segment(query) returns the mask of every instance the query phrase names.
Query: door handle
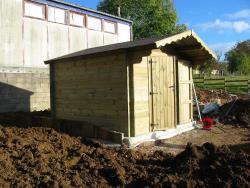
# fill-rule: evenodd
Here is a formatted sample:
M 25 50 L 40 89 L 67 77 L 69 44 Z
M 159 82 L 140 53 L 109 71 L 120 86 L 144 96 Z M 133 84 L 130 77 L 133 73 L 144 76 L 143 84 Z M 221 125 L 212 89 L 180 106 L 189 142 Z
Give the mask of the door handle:
M 176 86 L 173 85 L 171 86 L 168 87 L 170 88 L 174 88 Z

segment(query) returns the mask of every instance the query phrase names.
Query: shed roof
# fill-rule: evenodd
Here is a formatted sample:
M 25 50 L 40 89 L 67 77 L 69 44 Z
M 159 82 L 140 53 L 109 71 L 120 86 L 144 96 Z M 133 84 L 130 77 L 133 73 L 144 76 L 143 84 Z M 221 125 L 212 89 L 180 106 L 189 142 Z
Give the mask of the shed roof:
M 83 50 L 73 53 L 52 59 L 45 61 L 45 64 L 49 64 L 56 61 L 66 59 L 70 59 L 76 57 L 86 56 L 88 55 L 100 53 L 122 49 L 129 49 L 139 47 L 152 45 L 156 48 L 160 48 L 169 47 L 180 54 L 184 57 L 186 57 L 196 63 L 208 60 L 213 58 L 217 59 L 215 54 L 198 36 L 193 30 L 189 30 L 184 32 L 176 34 L 164 36 L 165 37 L 159 37 L 151 38 L 140 40 L 125 42 L 102 46 Z

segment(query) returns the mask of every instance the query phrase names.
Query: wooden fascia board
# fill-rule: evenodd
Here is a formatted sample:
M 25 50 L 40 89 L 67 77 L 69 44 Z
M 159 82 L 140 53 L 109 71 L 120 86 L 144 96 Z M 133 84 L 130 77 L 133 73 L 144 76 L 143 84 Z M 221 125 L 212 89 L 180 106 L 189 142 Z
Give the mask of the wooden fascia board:
M 189 37 L 193 37 L 197 42 L 199 46 L 200 44 L 202 48 L 206 50 L 211 57 L 212 58 L 217 59 L 217 57 L 215 53 L 202 41 L 194 31 L 190 30 L 189 30 L 182 33 L 175 35 L 174 35 L 171 37 L 166 38 L 158 41 L 156 41 L 156 44 L 157 48 L 160 48 L 167 45 L 170 45 L 176 42 L 184 39 Z

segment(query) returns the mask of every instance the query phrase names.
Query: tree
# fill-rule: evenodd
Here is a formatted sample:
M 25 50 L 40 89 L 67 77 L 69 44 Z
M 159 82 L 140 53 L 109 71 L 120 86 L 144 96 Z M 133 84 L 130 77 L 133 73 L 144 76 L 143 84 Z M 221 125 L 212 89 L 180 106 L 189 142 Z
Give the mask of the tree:
M 219 68 L 220 67 L 218 62 L 214 59 L 210 60 L 209 60 L 202 64 L 198 66 L 198 69 L 202 75 L 203 74 L 211 75 L 212 71 L 214 70 L 218 70 Z
M 133 34 L 135 39 L 138 39 L 150 37 L 161 36 L 174 33 L 181 32 L 187 29 L 185 25 L 177 25 L 177 14 L 174 6 L 171 0 L 103 0 L 98 4 L 97 9 L 110 14 L 117 15 L 117 10 L 119 6 L 121 9 L 121 16 L 125 18 L 133 21 Z
M 213 70 L 219 70 L 220 68 L 219 60 L 220 60 L 222 55 L 221 52 L 217 51 L 216 53 L 217 57 L 217 60 L 213 59 L 209 60 L 202 64 L 197 66 L 197 68 L 200 72 L 202 74 L 206 74 L 210 75 L 211 74 Z
M 243 52 L 249 55 L 250 58 L 250 40 L 247 40 L 242 42 L 237 43 L 236 47 L 233 49 L 236 51 Z
M 225 58 L 228 62 L 228 68 L 230 72 L 239 72 L 245 74 L 246 74 L 250 73 L 250 40 L 245 40 L 247 41 L 240 42 L 234 47 L 229 51 L 225 54 Z
M 228 68 L 230 72 L 239 72 L 245 74 L 246 74 L 250 73 L 250 59 L 248 55 L 244 52 L 237 51 L 233 49 L 233 50 L 230 51 L 226 53 L 225 57 L 228 62 Z
M 219 66 L 220 73 L 222 76 L 227 75 L 228 75 L 228 63 L 224 61 L 222 61 L 222 63 L 221 61 L 219 65 L 220 67 Z

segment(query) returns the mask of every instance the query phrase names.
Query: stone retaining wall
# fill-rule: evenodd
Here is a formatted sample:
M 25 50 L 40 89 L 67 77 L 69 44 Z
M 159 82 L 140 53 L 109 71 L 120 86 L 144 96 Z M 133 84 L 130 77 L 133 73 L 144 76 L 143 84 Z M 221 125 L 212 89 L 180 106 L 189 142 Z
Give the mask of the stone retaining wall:
M 0 70 L 0 113 L 6 112 L 29 111 L 36 111 L 45 110 L 50 108 L 50 97 L 49 74 L 49 68 L 9 68 L 1 67 Z

